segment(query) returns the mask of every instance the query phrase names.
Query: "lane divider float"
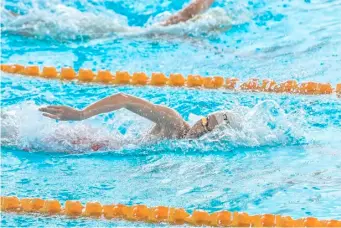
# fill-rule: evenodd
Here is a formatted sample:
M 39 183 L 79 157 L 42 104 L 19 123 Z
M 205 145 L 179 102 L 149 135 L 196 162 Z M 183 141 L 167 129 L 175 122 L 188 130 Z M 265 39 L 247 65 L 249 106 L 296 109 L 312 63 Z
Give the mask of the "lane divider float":
M 87 217 L 107 219 L 118 219 L 130 221 L 137 221 L 151 223 L 165 223 L 177 225 L 185 224 L 197 226 L 208 225 L 206 226 L 251 227 L 341 227 L 341 221 L 337 220 L 322 220 L 312 217 L 294 219 L 289 216 L 284 216 L 271 214 L 255 215 L 250 215 L 246 213 L 223 211 L 216 212 L 209 214 L 208 212 L 200 210 L 194 210 L 191 215 L 185 209 L 162 206 L 150 207 L 143 205 L 137 205 L 129 206 L 121 204 L 117 204 L 103 205 L 98 202 L 87 202 L 84 207 L 80 201 L 67 200 L 63 206 L 58 200 L 46 200 L 39 198 L 24 198 L 20 199 L 15 196 L 1 196 L 1 211 L 28 214 L 26 213 L 49 215 L 62 215 L 70 217 Z
M 13 74 L 21 74 L 19 75 L 42 77 L 48 79 L 73 80 L 77 80 L 80 82 L 89 83 L 91 82 L 104 84 L 127 85 L 137 85 L 142 86 L 146 85 L 159 86 L 170 86 L 183 87 L 198 88 L 217 89 L 222 88 L 230 90 L 238 90 L 256 92 L 289 93 L 293 94 L 316 95 L 331 94 L 335 93 L 341 98 L 341 82 L 334 87 L 329 83 L 320 83 L 311 81 L 299 83 L 295 80 L 289 80 L 278 83 L 270 79 L 266 79 L 260 80 L 256 78 L 252 78 L 244 82 L 240 82 L 240 80 L 236 78 L 226 78 L 219 76 L 207 77 L 203 77 L 199 75 L 189 75 L 186 79 L 182 74 L 176 73 L 171 73 L 167 78 L 164 73 L 156 72 L 152 73 L 151 77 L 148 77 L 146 73 L 142 72 L 136 72 L 132 74 L 126 71 L 118 71 L 114 74 L 107 70 L 98 70 L 96 73 L 89 69 L 80 69 L 77 73 L 73 68 L 65 67 L 58 71 L 55 67 L 49 66 L 43 67 L 41 71 L 39 67 L 35 65 L 31 66 L 25 66 L 17 64 L 10 65 L 6 64 L 1 64 L 1 71 Z

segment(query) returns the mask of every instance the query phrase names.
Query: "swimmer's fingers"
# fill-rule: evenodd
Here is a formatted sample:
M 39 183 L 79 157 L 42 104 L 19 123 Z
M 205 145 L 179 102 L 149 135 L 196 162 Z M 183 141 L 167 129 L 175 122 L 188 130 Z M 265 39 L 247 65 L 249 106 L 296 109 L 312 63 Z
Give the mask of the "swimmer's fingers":
M 60 109 L 56 108 L 44 107 L 45 108 L 40 108 L 39 111 L 44 112 L 51 114 L 55 114 L 53 115 L 60 114 L 62 111 Z
M 51 108 L 58 109 L 66 107 L 67 106 L 55 105 L 51 105 L 47 106 L 47 108 Z
M 50 109 L 61 109 L 66 107 L 67 106 L 53 105 L 48 105 L 50 106 L 46 106 L 39 109 L 39 110 Z
M 44 112 L 48 112 L 46 111 L 50 108 L 48 107 L 42 107 L 38 109 L 39 111 Z
M 59 116 L 47 113 L 43 113 L 43 116 L 53 119 L 59 120 L 60 119 Z

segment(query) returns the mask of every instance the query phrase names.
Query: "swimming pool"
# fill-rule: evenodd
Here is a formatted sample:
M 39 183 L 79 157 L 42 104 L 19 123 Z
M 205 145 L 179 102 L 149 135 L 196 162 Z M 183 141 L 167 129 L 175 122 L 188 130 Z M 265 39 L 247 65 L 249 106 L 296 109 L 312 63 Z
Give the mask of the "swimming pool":
M 340 207 L 341 153 L 341 100 L 333 96 L 307 96 L 241 93 L 222 90 L 199 90 L 164 87 L 147 87 L 87 85 L 10 76 L 2 72 L 1 89 L 2 110 L 11 116 L 2 121 L 2 129 L 13 129 L 19 133 L 15 141 L 2 137 L 1 182 L 1 195 L 15 195 L 22 197 L 54 198 L 64 202 L 70 199 L 105 203 L 144 204 L 149 206 L 164 205 L 185 208 L 189 211 L 200 208 L 210 212 L 221 210 L 242 211 L 252 214 L 267 213 L 289 215 L 295 218 L 311 216 L 323 219 L 341 219 Z M 15 1 L 7 1 L 3 4 L 9 9 L 20 9 L 29 16 L 25 20 L 35 20 L 36 14 L 46 21 L 33 30 L 36 38 L 12 34 L 14 30 L 21 30 L 20 25 L 4 20 L 1 42 L 2 50 L 1 63 L 36 64 L 42 66 L 51 65 L 59 67 L 71 66 L 77 69 L 82 68 L 153 72 L 158 71 L 166 73 L 177 72 L 188 74 L 235 76 L 242 79 L 253 77 L 270 78 L 277 80 L 295 79 L 299 81 L 311 80 L 336 84 L 341 81 L 340 68 L 341 34 L 337 14 L 341 9 L 339 1 L 313 2 L 275 1 L 271 3 L 260 1 L 216 2 L 214 6 L 227 10 L 235 25 L 226 32 L 205 31 L 201 21 L 165 32 L 156 36 L 133 36 L 90 28 L 75 19 L 91 17 L 93 21 L 105 24 L 114 19 L 132 26 L 143 26 L 152 18 L 165 11 L 174 11 L 181 8 L 185 1 L 149 1 L 143 4 L 132 1 L 53 1 L 55 5 L 63 9 L 63 13 L 56 13 L 55 7 L 41 1 L 27 1 L 19 4 Z M 138 139 L 147 131 L 151 123 L 125 111 L 100 116 L 79 123 L 58 123 L 41 117 L 37 110 L 39 106 L 49 104 L 64 104 L 81 108 L 92 102 L 116 92 L 122 92 L 142 97 L 156 103 L 170 106 L 178 111 L 191 123 L 199 116 L 219 109 L 233 109 L 246 119 L 242 132 L 227 131 L 192 141 L 165 141 L 154 143 L 138 143 Z M 71 219 L 56 217 L 30 216 L 2 213 L 1 226 L 84 226 L 117 226 L 148 225 L 115 220 Z M 111 138 L 111 150 L 94 152 L 87 145 L 79 146 L 69 145 L 64 140 L 45 143 L 47 138 L 53 136 L 56 131 L 67 137 L 90 136 L 95 139 Z M 66 19 L 76 13 L 78 17 Z M 5 29 L 11 26 L 11 32 Z

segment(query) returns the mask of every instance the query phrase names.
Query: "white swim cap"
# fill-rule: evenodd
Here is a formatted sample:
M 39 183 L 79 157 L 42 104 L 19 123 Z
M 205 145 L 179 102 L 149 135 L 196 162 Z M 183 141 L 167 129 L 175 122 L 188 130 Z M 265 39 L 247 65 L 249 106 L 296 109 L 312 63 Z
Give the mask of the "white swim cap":
M 227 113 L 226 113 L 223 111 L 220 111 L 216 112 L 212 113 L 212 114 L 215 118 L 217 121 L 219 126 L 220 125 L 225 123 L 227 124 L 229 123 L 229 119 L 228 118 Z
M 225 111 L 220 111 L 212 113 L 212 114 L 216 119 L 218 123 L 218 125 L 223 125 L 221 124 L 229 125 L 233 128 L 237 128 L 241 126 L 240 124 L 241 118 L 239 117 L 234 113 L 232 111 L 224 110 Z

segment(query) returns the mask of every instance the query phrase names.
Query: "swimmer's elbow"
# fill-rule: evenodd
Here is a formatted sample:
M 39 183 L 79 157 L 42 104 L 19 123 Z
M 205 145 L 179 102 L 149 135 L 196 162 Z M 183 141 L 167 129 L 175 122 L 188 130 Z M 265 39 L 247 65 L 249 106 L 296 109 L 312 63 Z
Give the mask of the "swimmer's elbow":
M 127 94 L 120 92 L 118 93 L 117 93 L 109 97 L 113 100 L 123 102 L 123 101 L 127 101 L 127 98 L 128 100 L 131 96 Z
M 116 98 L 118 99 L 122 99 L 120 100 L 126 99 L 128 95 L 124 93 L 120 92 L 118 93 L 117 93 L 111 96 Z
M 127 108 L 127 107 L 131 102 L 132 96 L 129 95 L 124 93 L 119 92 L 109 97 L 109 101 L 110 107 L 111 105 L 116 106 L 117 109 L 123 108 Z
M 185 20 L 188 20 L 206 10 L 213 4 L 214 0 L 196 0 L 183 10 L 183 15 L 181 15 L 187 19 Z

